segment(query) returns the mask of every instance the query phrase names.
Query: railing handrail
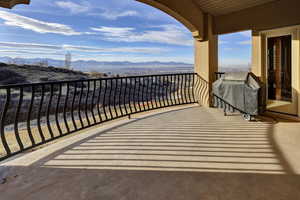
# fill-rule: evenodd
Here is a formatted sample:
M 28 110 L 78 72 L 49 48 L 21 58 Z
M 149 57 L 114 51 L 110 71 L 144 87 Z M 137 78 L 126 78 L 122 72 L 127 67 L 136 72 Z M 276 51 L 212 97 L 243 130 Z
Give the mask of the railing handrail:
M 52 81 L 40 82 L 30 83 L 18 84 L 14 84 L 0 85 L 0 89 L 16 88 L 25 87 L 36 86 L 40 85 L 40 86 L 44 85 L 53 84 L 64 84 L 71 83 L 86 82 L 90 81 L 90 82 L 94 81 L 107 80 L 113 79 L 138 78 L 143 78 L 156 76 L 155 77 L 167 76 L 170 75 L 168 76 L 174 75 L 172 76 L 181 75 L 199 75 L 196 73 L 190 72 L 192 73 L 179 73 L 161 74 L 142 75 L 134 76 L 124 76 L 114 77 L 100 78 L 96 78 L 90 79 L 92 78 L 82 79 L 73 80 L 59 81 Z

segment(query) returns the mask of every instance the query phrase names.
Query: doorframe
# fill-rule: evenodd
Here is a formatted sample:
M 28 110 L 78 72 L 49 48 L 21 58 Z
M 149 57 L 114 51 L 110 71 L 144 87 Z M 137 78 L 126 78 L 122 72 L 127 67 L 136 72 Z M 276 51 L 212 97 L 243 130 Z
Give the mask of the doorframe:
M 300 26 L 292 26 L 294 27 L 289 27 L 277 29 L 262 31 L 260 32 L 262 37 L 264 38 L 262 45 L 261 51 L 264 62 L 264 69 L 261 69 L 264 71 L 265 77 L 263 77 L 267 87 L 268 83 L 268 39 L 270 38 L 290 35 L 292 40 L 291 48 L 291 52 L 292 84 L 292 103 L 285 102 L 284 107 L 280 109 L 271 108 L 270 111 L 277 112 L 295 116 L 296 115 L 300 117 L 300 96 L 299 98 L 300 92 L 300 64 L 299 60 L 300 56 L 300 45 L 299 34 Z M 268 91 L 266 88 L 266 100 L 268 100 Z M 276 101 L 279 102 L 281 101 Z

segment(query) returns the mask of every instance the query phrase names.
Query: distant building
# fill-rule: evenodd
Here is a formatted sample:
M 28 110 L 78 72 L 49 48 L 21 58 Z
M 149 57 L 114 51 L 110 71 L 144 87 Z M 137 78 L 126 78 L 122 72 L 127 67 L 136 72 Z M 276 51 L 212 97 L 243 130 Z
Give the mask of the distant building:
M 65 68 L 67 69 L 71 69 L 72 57 L 71 53 L 69 51 L 65 56 Z

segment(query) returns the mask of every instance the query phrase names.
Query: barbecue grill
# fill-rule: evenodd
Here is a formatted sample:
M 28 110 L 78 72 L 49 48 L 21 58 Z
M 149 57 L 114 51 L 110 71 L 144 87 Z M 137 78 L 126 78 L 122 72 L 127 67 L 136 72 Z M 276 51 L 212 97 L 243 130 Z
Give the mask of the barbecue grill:
M 264 86 L 254 74 L 246 72 L 240 73 L 235 72 L 233 73 L 218 73 L 219 79 L 213 83 L 213 87 L 212 91 L 214 99 L 214 106 L 218 108 L 223 108 L 226 116 L 228 112 L 234 112 L 238 111 L 243 114 L 244 118 L 247 120 L 252 120 L 256 116 L 264 112 L 265 108 L 265 99 L 263 94 Z

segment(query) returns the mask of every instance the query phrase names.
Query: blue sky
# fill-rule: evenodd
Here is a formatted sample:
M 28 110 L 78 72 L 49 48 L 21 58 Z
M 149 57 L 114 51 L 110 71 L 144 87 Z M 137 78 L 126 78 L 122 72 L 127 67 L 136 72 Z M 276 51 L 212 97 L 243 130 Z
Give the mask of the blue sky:
M 5 9 L 0 9 L 0 53 L 4 56 L 32 58 L 43 57 L 43 58 L 64 59 L 64 55 L 68 52 L 72 52 L 73 60 L 122 61 L 140 62 L 145 61 L 158 61 L 167 62 L 171 61 L 180 62 L 193 63 L 193 40 L 190 32 L 182 25 L 171 17 L 156 9 L 144 4 L 131 0 L 48 0 L 32 0 L 30 6 L 24 5 L 18 5 L 11 10 Z M 225 35 L 220 37 L 220 62 L 225 65 L 230 63 L 237 64 L 247 64 L 250 60 L 250 36 L 248 32 Z
M 225 67 L 229 67 L 232 65 L 243 65 L 243 66 L 251 64 L 252 46 L 251 35 L 251 31 L 244 31 L 246 32 L 241 32 L 229 34 L 221 35 L 219 37 L 219 59 L 220 65 Z

